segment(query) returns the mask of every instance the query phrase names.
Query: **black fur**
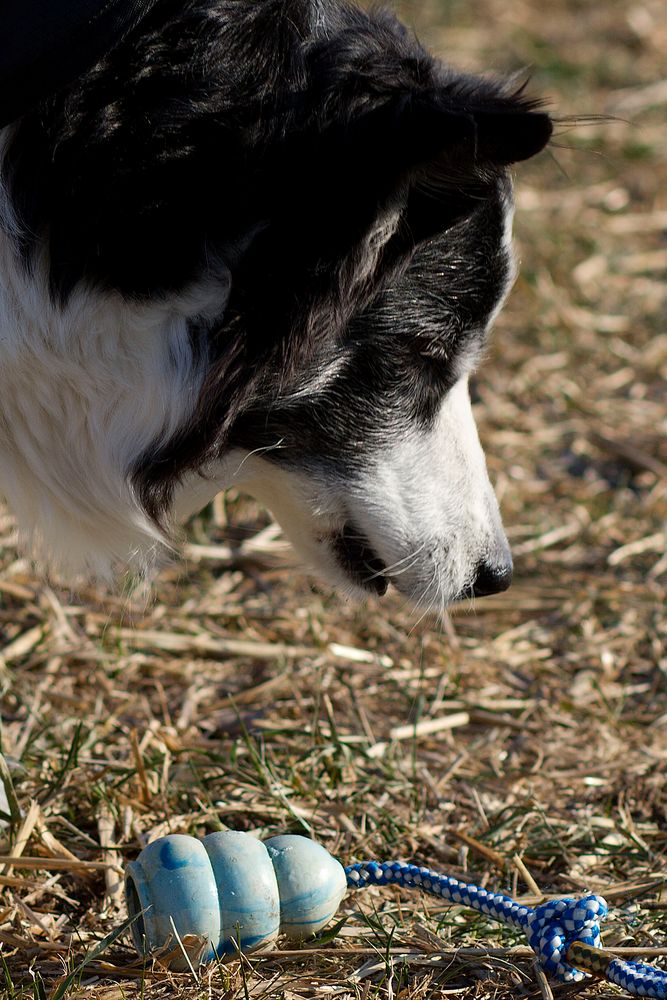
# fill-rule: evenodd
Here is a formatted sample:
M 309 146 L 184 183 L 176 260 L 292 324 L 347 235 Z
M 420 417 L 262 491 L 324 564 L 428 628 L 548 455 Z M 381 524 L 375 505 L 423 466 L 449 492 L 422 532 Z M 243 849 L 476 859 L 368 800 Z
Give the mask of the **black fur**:
M 51 0 L 2 0 L 2 29 L 0 36 L 0 128 L 16 120 L 57 90 L 78 77 L 136 26 L 158 0 L 69 0 L 65 3 L 55 3 Z
M 457 358 L 471 340 L 478 340 L 505 284 L 507 264 L 502 241 L 508 165 L 538 152 L 550 138 L 551 120 L 535 103 L 500 83 L 459 74 L 435 61 L 394 18 L 382 12 L 369 14 L 335 0 L 161 0 L 143 23 L 94 68 L 17 124 L 4 160 L 5 178 L 22 225 L 22 252 L 28 268 L 40 243 L 48 243 L 52 295 L 63 303 L 81 280 L 132 298 L 149 299 L 181 291 L 205 277 L 231 272 L 232 296 L 216 323 L 193 316 L 190 329 L 207 358 L 208 375 L 193 422 L 159 451 L 152 449 L 132 472 L 145 505 L 159 519 L 179 479 L 235 443 L 253 449 L 282 440 L 276 461 L 340 461 L 343 438 L 350 456 L 350 423 L 355 424 L 359 453 L 372 446 L 380 407 L 401 413 L 396 432 L 406 420 L 428 421 L 457 374 Z M 332 388 L 315 399 L 294 398 L 305 376 L 341 356 L 342 372 Z M 368 237 L 391 212 L 399 217 L 391 238 L 375 253 Z

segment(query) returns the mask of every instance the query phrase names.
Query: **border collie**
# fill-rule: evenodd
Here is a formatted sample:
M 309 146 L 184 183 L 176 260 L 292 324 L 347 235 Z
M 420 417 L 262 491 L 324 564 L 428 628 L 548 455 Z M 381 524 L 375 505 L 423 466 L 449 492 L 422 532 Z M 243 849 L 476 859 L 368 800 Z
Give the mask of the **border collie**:
M 433 58 L 390 14 L 359 10 L 339 0 L 159 0 L 109 53 L 0 132 L 0 484 L 35 555 L 46 565 L 107 577 L 122 563 L 145 567 L 172 536 L 173 526 L 233 483 L 269 506 L 300 553 L 333 583 L 352 593 L 383 592 L 389 581 L 413 601 L 441 609 L 453 600 L 505 590 L 511 579 L 512 561 L 472 416 L 467 383 L 515 274 L 511 245 L 512 189 L 508 167 L 541 151 L 552 133 L 551 117 L 512 85 L 457 72 Z

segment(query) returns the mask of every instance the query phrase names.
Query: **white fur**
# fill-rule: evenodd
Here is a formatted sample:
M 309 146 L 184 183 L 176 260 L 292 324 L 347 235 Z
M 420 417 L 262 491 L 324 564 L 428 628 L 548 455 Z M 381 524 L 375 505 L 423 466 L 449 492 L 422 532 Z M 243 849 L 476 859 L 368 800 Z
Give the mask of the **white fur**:
M 116 562 L 143 564 L 162 537 L 140 507 L 127 476 L 148 445 L 167 437 L 189 418 L 205 372 L 193 356 L 185 320 L 189 316 L 222 311 L 230 285 L 224 276 L 176 299 L 143 304 L 129 303 L 113 293 L 78 287 L 62 309 L 48 295 L 45 260 L 39 258 L 29 271 L 17 260 L 11 235 L 16 226 L 0 192 L 0 490 L 10 502 L 22 532 L 41 564 L 108 578 Z
M 508 181 L 503 198 L 504 222 L 502 247 L 503 253 L 508 264 L 508 271 L 504 289 L 500 296 L 496 305 L 487 322 L 487 328 L 491 329 L 501 311 L 518 275 L 518 264 L 513 235 L 513 230 L 515 210 L 515 204 L 512 186 Z
M 379 454 L 353 486 L 349 507 L 351 519 L 367 537 L 399 589 L 418 603 L 442 609 L 454 598 L 470 588 L 478 567 L 483 561 L 493 566 L 508 565 L 510 557 L 496 498 L 490 482 L 470 403 L 467 377 L 462 377 L 445 398 L 436 421 L 429 431 L 415 431 L 383 454 Z

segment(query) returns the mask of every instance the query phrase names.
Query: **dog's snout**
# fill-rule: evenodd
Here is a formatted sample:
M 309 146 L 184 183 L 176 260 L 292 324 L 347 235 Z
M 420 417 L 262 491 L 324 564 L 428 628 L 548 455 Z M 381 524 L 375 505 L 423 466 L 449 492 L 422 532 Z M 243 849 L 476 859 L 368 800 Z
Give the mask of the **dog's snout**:
M 472 592 L 475 597 L 489 596 L 507 590 L 511 585 L 513 573 L 512 561 L 498 565 L 491 565 L 484 562 L 479 565 L 476 576 L 472 585 Z

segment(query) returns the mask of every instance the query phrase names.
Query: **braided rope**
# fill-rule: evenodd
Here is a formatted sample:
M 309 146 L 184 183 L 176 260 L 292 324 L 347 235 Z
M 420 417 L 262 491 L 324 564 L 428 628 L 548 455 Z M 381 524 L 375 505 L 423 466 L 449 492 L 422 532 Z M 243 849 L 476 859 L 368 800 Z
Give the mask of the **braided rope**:
M 667 1000 L 667 973 L 642 963 L 629 963 L 601 950 L 599 921 L 606 917 L 608 909 L 605 899 L 594 894 L 577 900 L 569 898 L 550 901 L 534 908 L 521 905 L 510 898 L 412 864 L 397 862 L 380 863 L 371 861 L 348 866 L 345 870 L 348 887 L 357 889 L 375 885 L 396 885 L 409 888 L 416 888 L 449 902 L 469 907 L 498 921 L 523 930 L 531 947 L 546 970 L 562 981 L 580 981 L 588 972 L 601 976 L 636 996 Z M 576 968 L 572 963 L 572 959 L 589 968 L 585 971 Z

